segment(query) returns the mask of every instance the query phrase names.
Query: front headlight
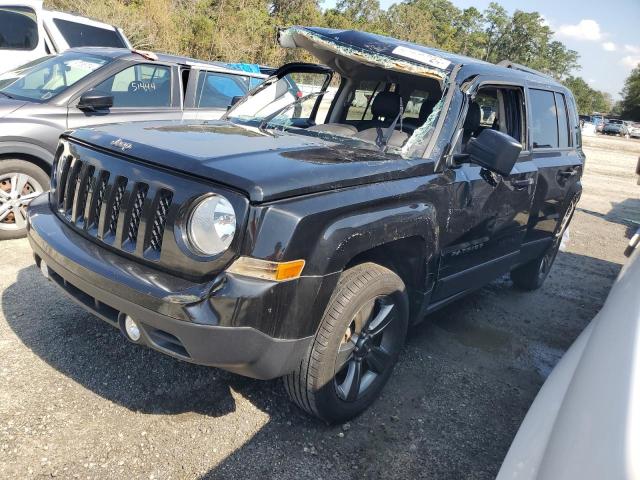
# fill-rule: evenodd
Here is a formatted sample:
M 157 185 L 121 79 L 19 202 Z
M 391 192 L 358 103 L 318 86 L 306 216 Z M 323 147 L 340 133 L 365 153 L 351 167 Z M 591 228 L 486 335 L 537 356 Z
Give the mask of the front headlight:
M 187 225 L 187 235 L 191 249 L 198 255 L 216 255 L 228 249 L 235 235 L 237 222 L 234 208 L 226 197 L 216 194 L 211 194 L 199 200 L 192 209 L 189 215 Z

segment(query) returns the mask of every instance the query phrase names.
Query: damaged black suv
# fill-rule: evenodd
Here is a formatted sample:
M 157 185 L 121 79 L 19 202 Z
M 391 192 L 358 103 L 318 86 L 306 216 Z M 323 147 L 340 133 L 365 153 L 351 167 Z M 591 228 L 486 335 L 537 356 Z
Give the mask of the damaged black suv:
M 379 395 L 397 360 L 410 324 L 510 270 L 515 286 L 528 290 L 540 287 L 548 273 L 581 192 L 580 180 L 584 163 L 577 111 L 571 92 L 549 77 L 508 62 L 495 65 L 364 32 L 292 27 L 280 32 L 279 41 L 284 48 L 303 48 L 325 65 L 289 63 L 235 104 L 221 121 L 145 122 L 79 129 L 62 136 L 57 152 L 50 193 L 35 200 L 29 210 L 29 237 L 37 263 L 45 275 L 85 308 L 120 329 L 128 339 L 180 359 L 262 379 L 282 377 L 289 395 L 302 409 L 329 422 L 341 422 L 362 412 Z

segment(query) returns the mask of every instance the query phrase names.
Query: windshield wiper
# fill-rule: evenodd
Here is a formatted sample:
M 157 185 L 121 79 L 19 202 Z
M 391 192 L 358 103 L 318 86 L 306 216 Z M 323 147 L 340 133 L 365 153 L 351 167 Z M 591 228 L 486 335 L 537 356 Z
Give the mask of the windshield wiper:
M 0 95 L 1 94 L 5 96 L 10 99 L 14 99 L 14 97 L 2 91 L 0 91 Z
M 290 108 L 302 103 L 302 102 L 315 96 L 323 95 L 326 91 L 321 91 L 319 92 L 314 92 L 296 99 L 295 101 L 282 107 L 271 114 L 265 117 L 260 123 L 258 127 L 261 130 L 265 129 L 271 120 L 283 112 Z

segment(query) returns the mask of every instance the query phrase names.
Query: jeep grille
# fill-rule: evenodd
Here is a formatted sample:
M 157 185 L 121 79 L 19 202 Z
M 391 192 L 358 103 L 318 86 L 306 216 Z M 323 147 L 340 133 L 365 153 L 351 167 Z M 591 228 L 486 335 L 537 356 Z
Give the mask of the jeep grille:
M 158 260 L 161 253 L 167 215 L 172 204 L 173 192 L 165 188 L 151 188 L 149 184 L 101 169 L 71 156 L 67 156 L 58 160 L 63 163 L 59 169 L 55 194 L 52 200 L 60 216 L 68 223 L 101 241 L 130 252 L 136 252 L 151 260 Z

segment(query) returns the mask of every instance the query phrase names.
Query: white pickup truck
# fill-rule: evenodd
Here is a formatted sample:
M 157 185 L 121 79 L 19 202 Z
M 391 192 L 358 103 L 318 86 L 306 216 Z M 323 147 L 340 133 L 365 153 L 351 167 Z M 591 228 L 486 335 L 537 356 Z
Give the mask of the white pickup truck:
M 119 28 L 83 17 L 44 9 L 42 0 L 0 0 L 0 74 L 49 54 L 58 53 L 73 47 L 94 46 L 124 48 L 131 48 L 129 41 Z

